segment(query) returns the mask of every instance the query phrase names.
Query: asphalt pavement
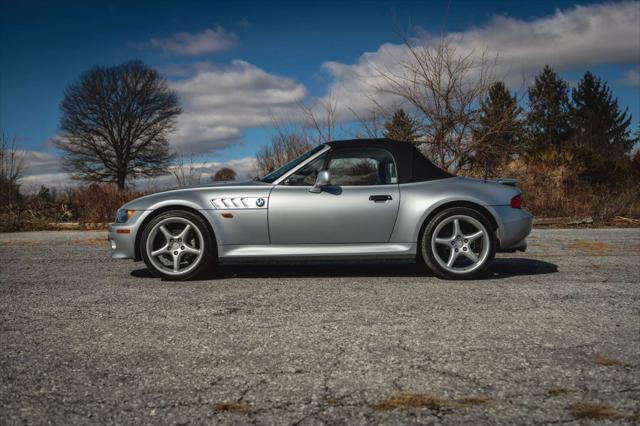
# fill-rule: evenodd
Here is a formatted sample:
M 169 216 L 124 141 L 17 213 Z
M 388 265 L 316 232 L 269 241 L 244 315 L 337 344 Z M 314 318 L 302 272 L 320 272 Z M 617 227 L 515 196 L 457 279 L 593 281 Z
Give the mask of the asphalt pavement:
M 640 229 L 534 230 L 527 253 L 499 255 L 486 277 L 475 281 L 443 281 L 411 262 L 275 263 L 223 265 L 199 282 L 165 282 L 151 277 L 142 263 L 110 260 L 106 232 L 42 232 L 0 235 L 0 424 L 212 424 L 379 424 L 400 423 L 445 424 L 638 423 L 640 416 Z

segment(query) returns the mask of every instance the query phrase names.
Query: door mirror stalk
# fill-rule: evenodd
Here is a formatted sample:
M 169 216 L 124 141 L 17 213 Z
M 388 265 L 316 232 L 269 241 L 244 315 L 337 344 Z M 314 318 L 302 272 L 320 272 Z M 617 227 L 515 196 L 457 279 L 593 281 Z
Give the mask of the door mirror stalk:
M 309 189 L 309 192 L 314 193 L 318 193 L 322 192 L 322 188 L 325 186 L 330 185 L 330 175 L 329 171 L 323 170 L 318 173 L 314 186 Z

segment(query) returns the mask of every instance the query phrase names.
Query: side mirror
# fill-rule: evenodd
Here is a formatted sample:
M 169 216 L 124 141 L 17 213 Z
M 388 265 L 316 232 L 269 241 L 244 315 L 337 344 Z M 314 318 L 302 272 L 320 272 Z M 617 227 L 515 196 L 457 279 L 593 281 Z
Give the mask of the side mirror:
M 309 189 L 309 192 L 315 193 L 319 193 L 322 191 L 322 187 L 330 184 L 330 175 L 329 171 L 323 170 L 318 173 L 315 183 L 313 187 Z

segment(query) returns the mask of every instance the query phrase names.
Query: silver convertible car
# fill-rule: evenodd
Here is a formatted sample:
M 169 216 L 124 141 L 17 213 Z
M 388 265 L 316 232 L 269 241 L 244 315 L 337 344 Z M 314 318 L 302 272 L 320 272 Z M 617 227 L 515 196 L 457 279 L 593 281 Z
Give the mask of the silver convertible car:
M 453 176 L 436 167 L 411 144 L 384 139 L 331 141 L 316 147 L 259 180 L 226 184 L 209 184 L 166 191 L 138 198 L 122 206 L 109 230 L 113 258 L 143 260 L 153 275 L 170 280 L 183 280 L 195 277 L 218 262 L 275 259 L 308 259 L 415 258 L 441 278 L 466 279 L 480 275 L 492 261 L 497 251 L 525 251 L 533 217 L 522 208 L 522 195 L 513 180 L 486 181 Z

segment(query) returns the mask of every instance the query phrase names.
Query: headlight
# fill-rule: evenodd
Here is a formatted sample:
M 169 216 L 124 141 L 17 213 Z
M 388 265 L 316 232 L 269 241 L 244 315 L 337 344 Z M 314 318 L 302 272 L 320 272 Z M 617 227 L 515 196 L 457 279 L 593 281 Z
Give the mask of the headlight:
M 115 222 L 118 223 L 125 223 L 133 216 L 134 212 L 134 210 L 121 209 L 118 209 L 116 215 Z

